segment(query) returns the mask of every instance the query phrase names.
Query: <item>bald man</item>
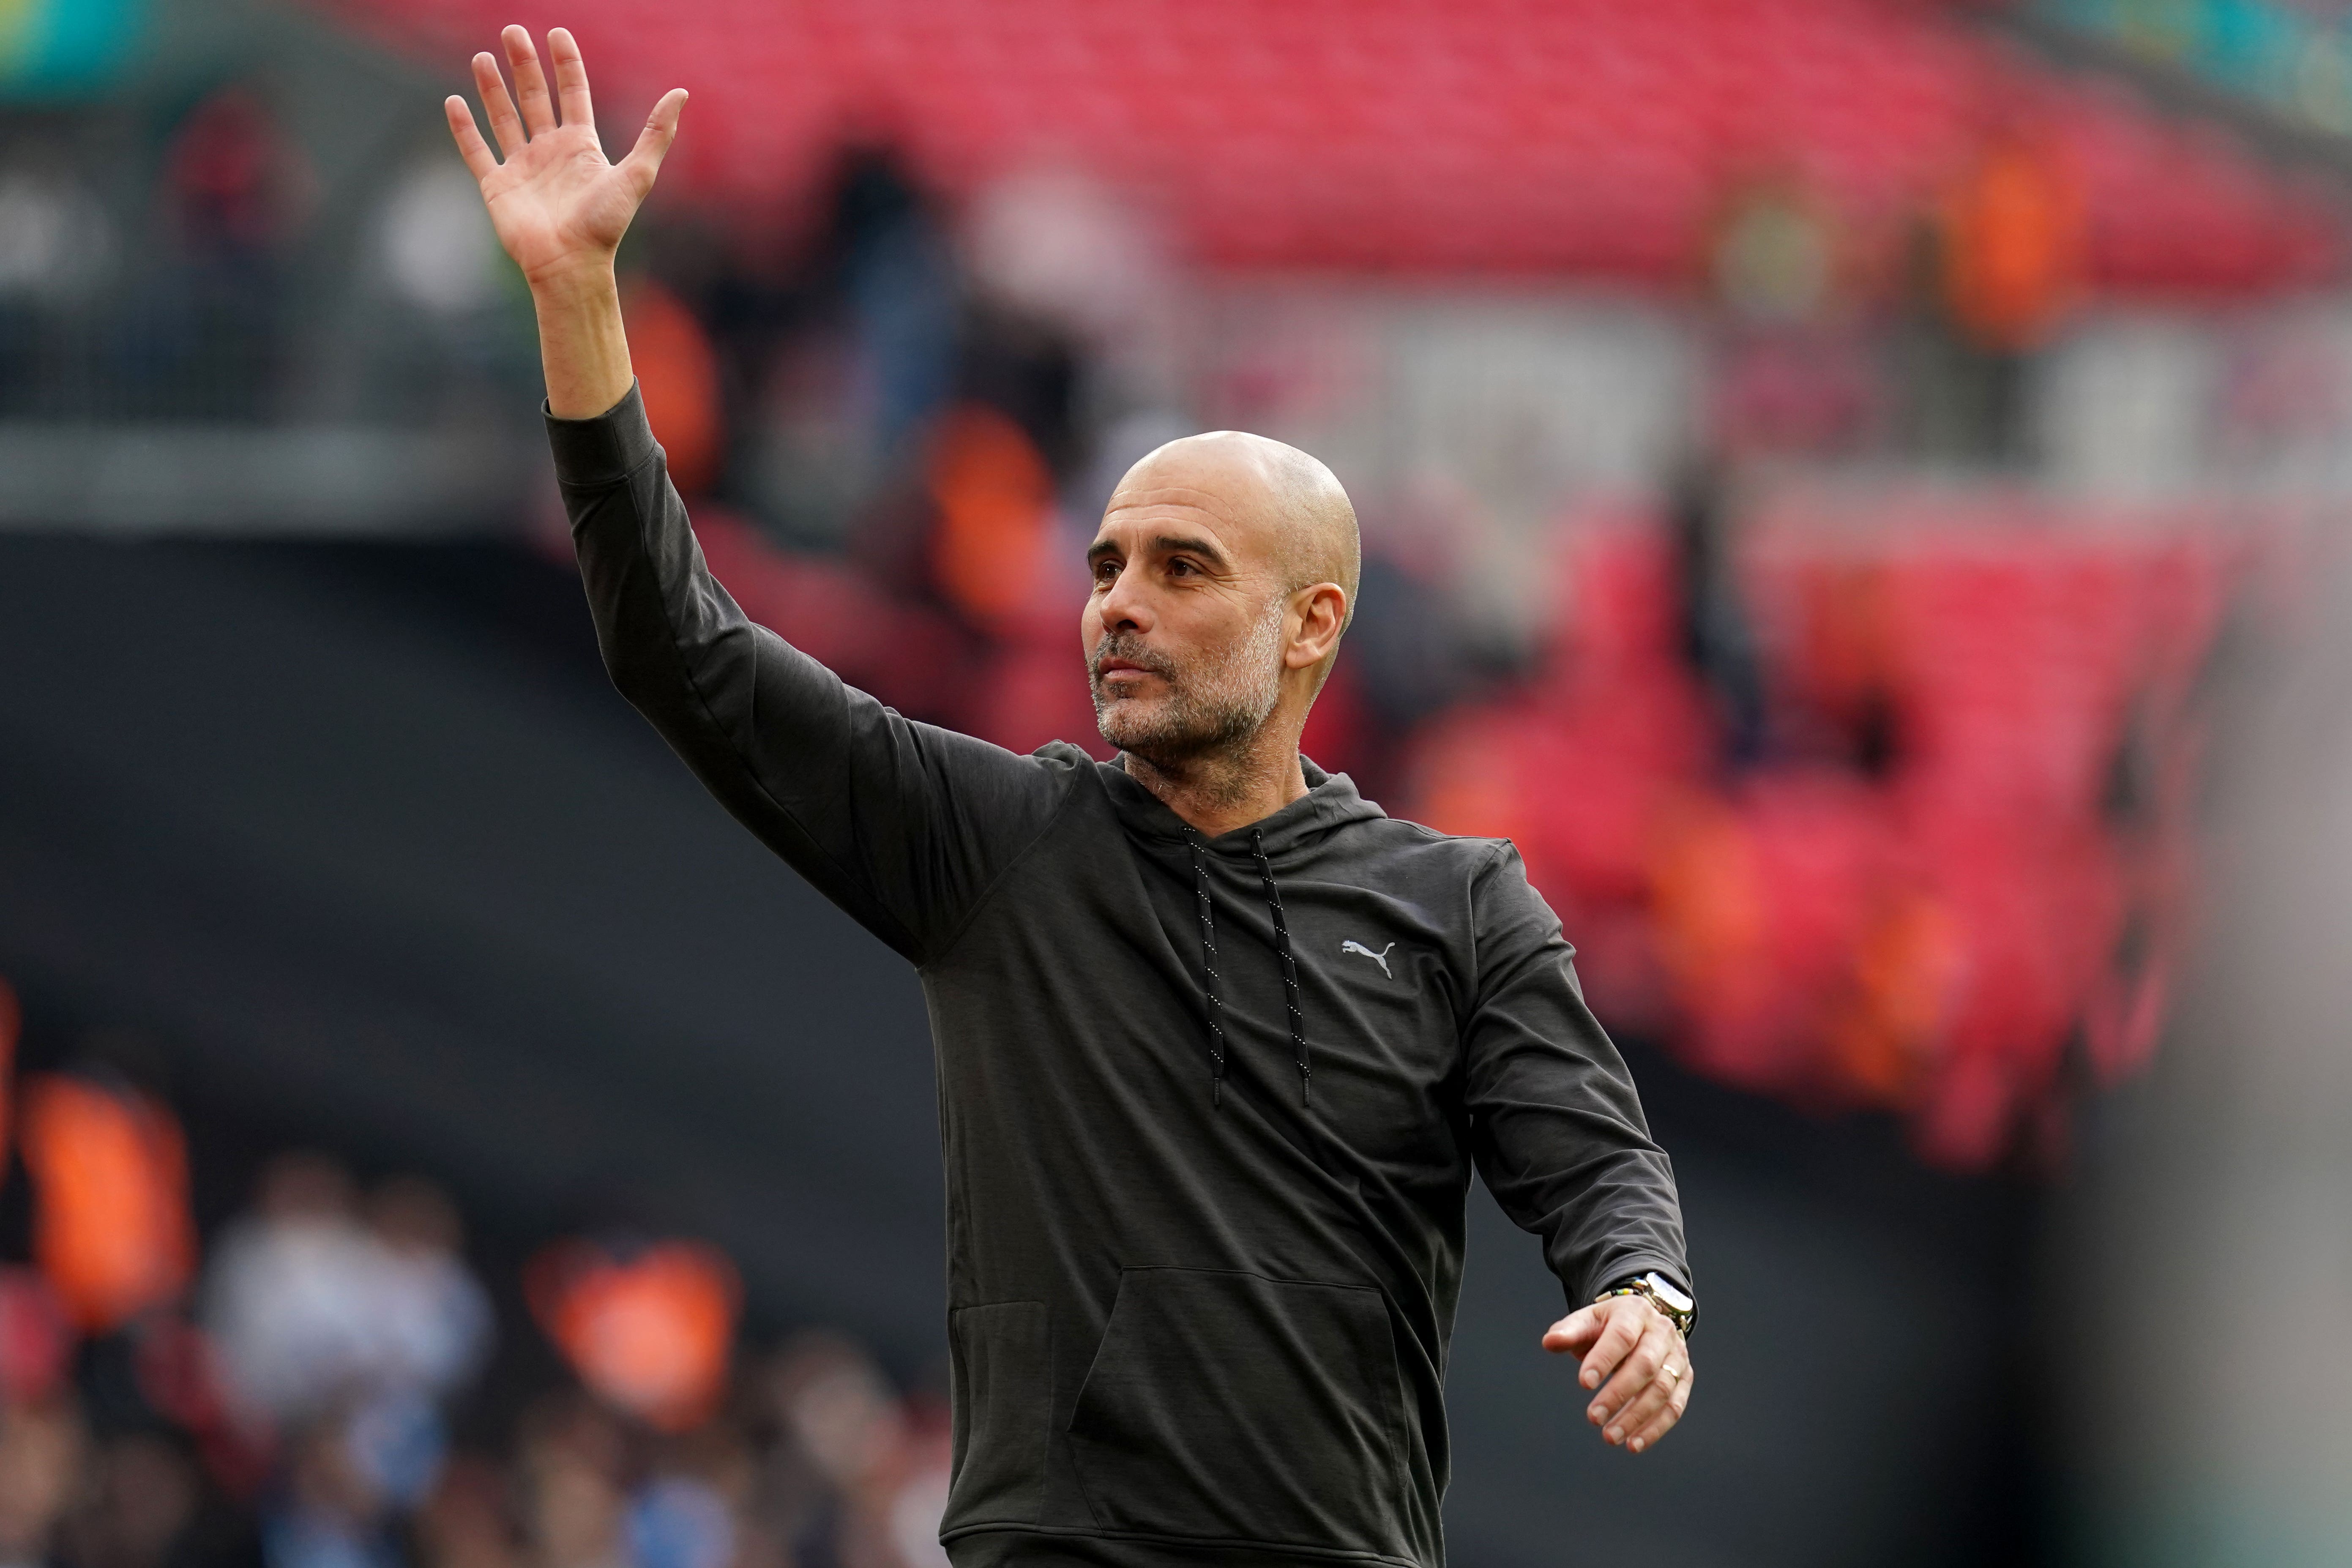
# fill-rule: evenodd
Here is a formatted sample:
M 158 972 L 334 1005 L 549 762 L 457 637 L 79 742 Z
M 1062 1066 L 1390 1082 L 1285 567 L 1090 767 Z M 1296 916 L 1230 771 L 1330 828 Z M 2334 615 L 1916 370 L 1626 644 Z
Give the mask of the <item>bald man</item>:
M 1573 1309 L 1543 1335 L 1545 1349 L 1578 1355 L 1588 1415 L 1606 1442 L 1640 1454 L 1675 1425 L 1691 1393 L 1689 1280 L 1675 1187 L 1619 1057 L 1583 1004 L 1559 929 L 1507 841 L 1452 837 L 1393 819 L 1299 755 L 1299 733 L 1347 631 L 1359 574 L 1354 514 L 1324 465 L 1278 442 L 1227 431 L 1170 443 L 1125 476 L 1091 544 L 1080 641 L 1110 764 L 1059 742 L 1026 757 L 900 717 L 746 618 L 706 568 L 635 393 L 614 285 L 613 253 L 677 129 L 685 94 L 665 96 L 629 156 L 612 165 L 600 152 L 578 47 L 553 31 L 554 93 L 522 28 L 507 30 L 511 98 L 489 53 L 474 68 L 502 163 L 454 97 L 450 126 L 538 306 L 552 448 L 603 652 L 615 683 L 745 826 L 919 972 L 934 1031 L 947 1194 L 955 1478 L 940 1535 L 957 1566 L 1370 1563 L 1438 1568 L 1448 1456 L 1442 1392 L 1472 1170 L 1541 1246 Z

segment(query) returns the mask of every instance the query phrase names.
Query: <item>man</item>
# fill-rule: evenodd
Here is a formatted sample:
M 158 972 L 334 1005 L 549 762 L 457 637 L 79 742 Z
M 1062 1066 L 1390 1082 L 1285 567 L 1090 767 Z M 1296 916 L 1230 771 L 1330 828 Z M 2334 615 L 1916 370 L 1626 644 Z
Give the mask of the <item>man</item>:
M 488 52 L 473 62 L 501 163 L 455 96 L 449 123 L 539 310 L 551 444 L 601 644 L 614 680 L 743 824 L 919 970 L 933 1019 L 946 1173 L 956 1477 L 941 1534 L 958 1565 L 1361 1562 L 1438 1568 L 1447 1455 L 1441 1384 L 1464 1251 L 1465 1199 L 1473 1165 L 1581 1305 L 1545 1333 L 1546 1349 L 1576 1354 L 1605 1441 L 1642 1453 L 1675 1425 L 1690 1396 L 1688 1276 L 1675 1186 L 1619 1058 L 1583 1005 L 1559 928 L 1506 841 L 1454 838 L 1392 819 L 1298 755 L 1298 734 L 1346 629 L 1359 573 L 1355 519 L 1324 466 L 1271 440 L 1223 432 L 1164 446 L 1127 474 L 1093 542 L 1081 637 L 1110 765 L 1059 743 L 1025 757 L 898 717 L 745 617 L 707 571 L 635 393 L 613 272 L 614 252 L 677 130 L 686 93 L 666 95 L 625 160 L 605 162 L 577 45 L 552 31 L 553 94 L 525 31 L 504 33 L 513 98 Z

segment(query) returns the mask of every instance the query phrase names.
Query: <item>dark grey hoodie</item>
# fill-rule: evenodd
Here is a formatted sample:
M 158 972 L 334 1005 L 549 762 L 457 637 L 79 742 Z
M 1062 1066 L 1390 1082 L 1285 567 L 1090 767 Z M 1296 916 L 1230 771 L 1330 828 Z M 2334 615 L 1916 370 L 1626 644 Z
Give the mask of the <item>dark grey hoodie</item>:
M 548 423 L 601 647 L 615 683 L 744 826 L 919 972 L 933 1025 L 946 1179 L 955 1480 L 941 1534 L 958 1568 L 1012 1563 L 1444 1563 L 1438 1506 L 1449 1473 L 1442 1383 L 1464 1252 L 1465 1203 L 1474 1166 L 1514 1221 L 1538 1236 L 1571 1305 L 1649 1268 L 1689 1285 L 1675 1187 L 1620 1058 L 1582 1002 L 1559 925 L 1507 841 L 1454 837 L 1388 817 L 1340 776 L 1307 766 L 1307 795 L 1250 827 L 1206 839 L 1121 770 L 1060 742 L 1026 756 L 898 716 L 745 617 L 706 569 L 635 393 L 601 419 Z

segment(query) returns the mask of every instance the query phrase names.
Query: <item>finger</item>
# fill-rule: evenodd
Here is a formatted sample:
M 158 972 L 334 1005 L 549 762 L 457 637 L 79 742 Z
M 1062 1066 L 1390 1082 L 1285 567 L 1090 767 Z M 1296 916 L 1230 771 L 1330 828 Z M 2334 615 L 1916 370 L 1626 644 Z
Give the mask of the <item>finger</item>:
M 471 110 L 462 96 L 451 95 L 445 102 L 445 110 L 453 136 L 467 167 L 478 182 L 485 180 L 499 167 L 498 160 L 480 133 Z
M 1558 1321 L 1547 1330 L 1542 1342 L 1544 1349 L 1554 1354 L 1588 1350 L 1600 1331 L 1602 1321 L 1595 1308 L 1588 1306 Z
M 1600 1412 L 1596 1419 L 1612 1443 L 1619 1443 L 1633 1429 L 1622 1425 L 1623 1415 L 1638 1395 L 1649 1386 L 1668 1354 L 1664 1335 L 1671 1335 L 1671 1331 L 1654 1320 L 1642 1334 L 1639 1341 L 1618 1365 L 1613 1374 L 1593 1401 L 1591 1410 Z
M 548 50 L 554 67 L 562 119 L 566 125 L 585 125 L 593 130 L 593 113 L 589 83 L 583 55 L 572 35 L 564 27 L 554 27 L 547 35 Z
M 1604 1436 L 1612 1444 L 1621 1444 L 1642 1431 L 1672 1395 L 1675 1381 L 1664 1375 L 1665 1367 L 1674 1362 L 1678 1346 L 1670 1329 L 1661 1327 L 1644 1335 L 1643 1345 L 1621 1369 L 1603 1396 L 1616 1406 L 1604 1426 Z
M 1652 1447 L 1677 1424 L 1688 1405 L 1695 1369 L 1685 1363 L 1682 1377 L 1675 1383 L 1674 1391 L 1659 1412 L 1652 1417 L 1645 1426 L 1630 1438 L 1626 1446 L 1629 1453 L 1640 1453 Z
M 472 65 L 476 84 L 501 157 L 511 160 L 527 145 L 527 138 L 494 56 L 486 51 L 474 56 Z
M 539 58 L 527 30 L 518 25 L 506 27 L 500 36 L 514 80 L 523 122 L 533 137 L 556 128 L 555 110 Z
M 1638 1312 L 1622 1308 L 1608 1311 L 1606 1326 L 1591 1351 L 1583 1357 L 1579 1383 L 1587 1389 L 1597 1389 L 1610 1378 L 1623 1360 L 1639 1343 L 1644 1318 Z
M 651 188 L 656 173 L 677 132 L 680 117 L 688 94 L 685 89 L 673 89 L 657 102 L 637 141 L 621 165 L 641 199 Z

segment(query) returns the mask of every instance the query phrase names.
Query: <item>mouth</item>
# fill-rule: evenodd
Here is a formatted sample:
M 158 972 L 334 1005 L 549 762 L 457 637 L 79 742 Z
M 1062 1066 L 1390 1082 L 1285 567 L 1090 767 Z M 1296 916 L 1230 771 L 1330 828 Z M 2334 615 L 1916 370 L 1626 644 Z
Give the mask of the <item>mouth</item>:
M 1142 665 L 1119 658 L 1103 659 L 1096 668 L 1097 683 L 1108 685 L 1113 683 L 1130 684 L 1157 672 Z

